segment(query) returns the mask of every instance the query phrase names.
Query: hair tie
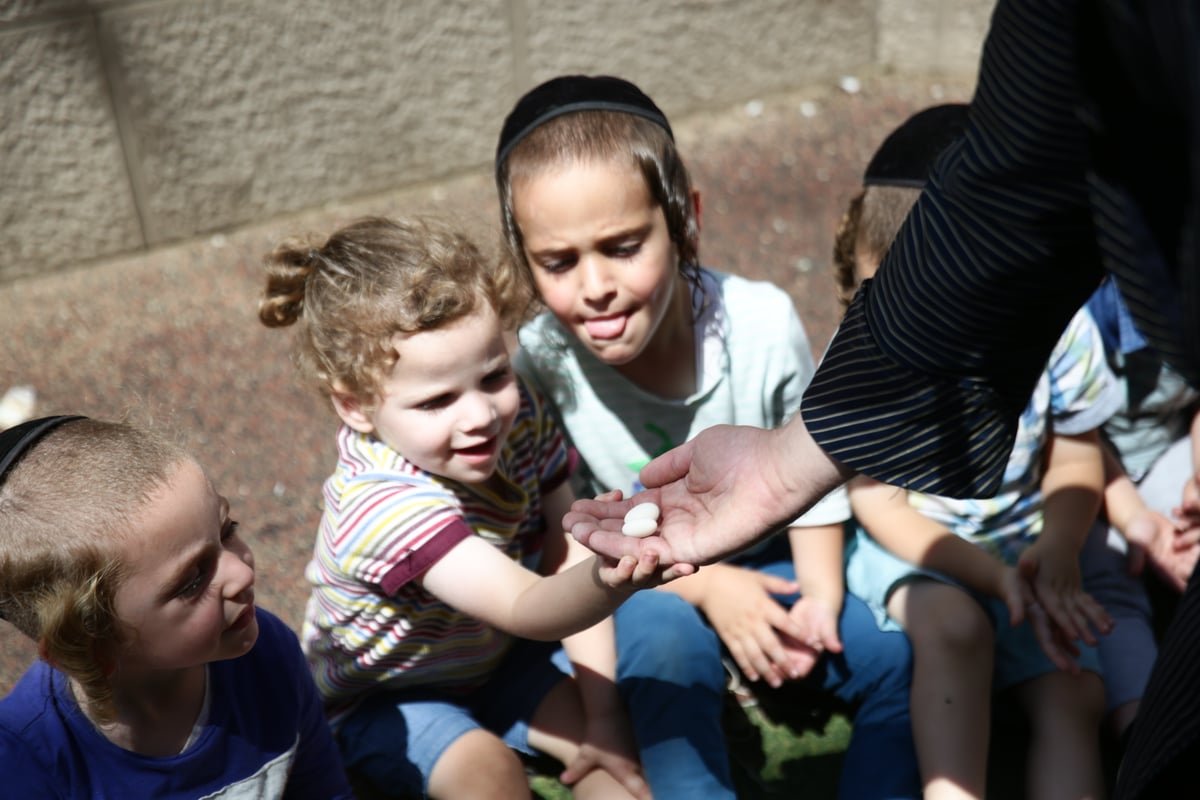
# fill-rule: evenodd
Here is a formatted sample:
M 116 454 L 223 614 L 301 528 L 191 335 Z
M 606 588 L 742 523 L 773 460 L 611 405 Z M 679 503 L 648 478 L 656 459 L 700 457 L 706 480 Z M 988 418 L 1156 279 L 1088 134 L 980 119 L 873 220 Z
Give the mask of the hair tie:
M 87 418 L 80 415 L 58 415 L 30 420 L 0 432 L 0 485 L 4 482 L 8 474 L 22 457 L 42 438 L 55 428 L 67 422 Z
M 651 99 L 634 84 L 621 78 L 606 76 L 567 75 L 554 78 L 539 85 L 522 96 L 505 120 L 499 139 L 495 161 L 497 172 L 514 146 L 538 127 L 556 117 L 579 111 L 594 110 L 614 111 L 633 114 L 647 119 L 662 127 L 673 140 L 673 133 L 665 115 Z

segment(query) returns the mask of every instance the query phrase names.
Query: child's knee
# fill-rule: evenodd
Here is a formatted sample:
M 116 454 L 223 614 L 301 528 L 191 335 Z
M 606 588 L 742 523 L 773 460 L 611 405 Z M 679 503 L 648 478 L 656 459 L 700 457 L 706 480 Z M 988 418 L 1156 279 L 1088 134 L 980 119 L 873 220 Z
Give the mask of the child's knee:
M 476 729 L 466 733 L 449 746 L 435 762 L 427 781 L 429 797 L 436 798 L 524 798 L 529 796 L 528 781 L 521 759 L 499 737 L 483 729 Z
M 915 616 L 906 630 L 917 653 L 933 646 L 944 652 L 966 656 L 985 654 L 990 660 L 995 640 L 994 630 L 984 610 L 970 598 L 964 595 L 925 609 L 925 613 Z

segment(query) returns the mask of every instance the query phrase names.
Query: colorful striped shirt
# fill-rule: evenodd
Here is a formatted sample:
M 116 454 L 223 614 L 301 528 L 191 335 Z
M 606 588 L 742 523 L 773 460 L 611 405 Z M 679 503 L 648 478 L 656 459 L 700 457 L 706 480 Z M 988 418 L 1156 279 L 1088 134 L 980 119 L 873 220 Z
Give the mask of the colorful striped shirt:
M 366 692 L 381 688 L 424 686 L 466 690 L 481 685 L 509 650 L 513 637 L 451 607 L 425 590 L 416 578 L 467 536 L 478 535 L 527 568 L 537 569 L 547 528 L 542 512 L 542 496 L 568 479 L 571 461 L 560 430 L 538 393 L 519 381 L 521 402 L 511 433 L 503 447 L 494 480 L 485 484 L 464 484 L 422 471 L 375 437 L 342 426 L 337 433 L 338 465 L 324 485 L 325 509 L 313 555 L 305 573 L 312 587 L 302 632 L 302 641 L 330 716 L 336 721 Z

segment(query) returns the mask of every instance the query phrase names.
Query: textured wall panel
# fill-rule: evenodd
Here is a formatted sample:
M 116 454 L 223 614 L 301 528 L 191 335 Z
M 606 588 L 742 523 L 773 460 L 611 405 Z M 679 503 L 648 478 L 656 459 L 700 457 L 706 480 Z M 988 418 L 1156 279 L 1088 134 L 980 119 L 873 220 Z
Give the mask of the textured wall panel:
M 48 265 L 71 266 L 109 254 L 135 249 L 143 245 L 118 138 L 89 19 L 43 26 L 0 35 L 0 159 L 0 280 L 41 272 Z
M 563 72 L 614 73 L 638 82 L 669 112 L 722 105 L 807 84 L 854 69 L 872 60 L 874 2 L 863 0 L 665 0 L 648 5 L 644 0 L 612 0 L 602 3 L 564 3 L 553 0 L 528 0 L 529 62 L 532 83 Z
M 910 0 L 878 0 L 879 63 L 900 72 L 976 71 L 983 41 L 990 21 L 994 0 L 933 0 L 916 4 Z
M 137 169 L 134 179 L 143 208 L 148 239 L 159 242 L 339 199 L 448 175 L 467 166 L 487 162 L 493 125 L 479 123 L 501 118 L 510 53 L 505 3 L 471 0 L 367 1 L 348 4 L 311 0 L 283 3 L 272 0 L 203 3 L 190 1 L 131 8 L 102 16 L 105 43 L 116 66 L 115 87 Z

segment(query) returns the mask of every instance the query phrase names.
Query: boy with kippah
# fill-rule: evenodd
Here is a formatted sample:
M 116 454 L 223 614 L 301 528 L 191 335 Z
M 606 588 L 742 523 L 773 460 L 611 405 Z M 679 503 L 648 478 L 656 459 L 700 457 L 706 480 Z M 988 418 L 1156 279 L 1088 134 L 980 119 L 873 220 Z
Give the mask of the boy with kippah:
M 6 798 L 195 798 L 199 797 L 312 798 L 352 798 L 314 685 L 295 635 L 278 619 L 254 605 L 254 565 L 249 546 L 240 539 L 227 500 L 218 494 L 198 464 L 180 448 L 149 432 L 127 425 L 68 415 L 35 419 L 0 433 L 0 615 L 37 643 L 40 658 L 0 703 L 0 766 Z

